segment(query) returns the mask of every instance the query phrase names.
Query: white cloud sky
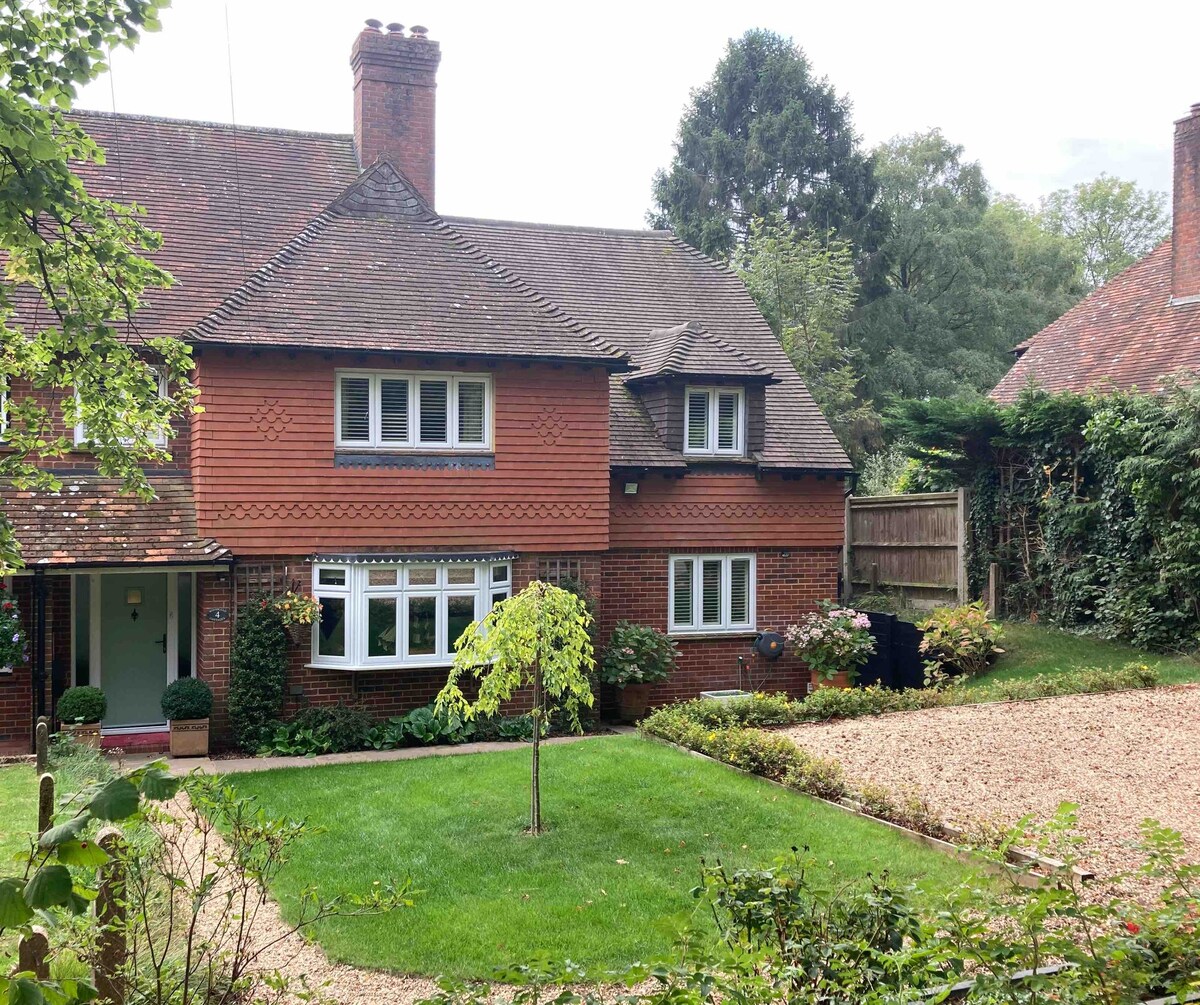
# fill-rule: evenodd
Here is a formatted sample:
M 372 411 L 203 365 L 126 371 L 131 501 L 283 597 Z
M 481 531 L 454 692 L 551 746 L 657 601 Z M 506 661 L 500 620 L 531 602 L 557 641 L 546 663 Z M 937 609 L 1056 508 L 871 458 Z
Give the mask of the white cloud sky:
M 438 95 L 438 210 L 450 214 L 625 227 L 642 226 L 653 171 L 670 160 L 672 140 L 690 89 L 708 79 L 728 39 L 756 26 L 794 37 L 817 69 L 853 100 L 856 127 L 869 145 L 895 135 L 937 126 L 982 164 L 994 188 L 1032 202 L 1042 193 L 1108 172 L 1163 191 L 1170 187 L 1172 123 L 1200 99 L 1200 74 L 1196 74 L 1200 3 L 1156 0 L 1129 3 L 1012 0 L 1006 4 L 773 2 L 501 3 L 466 0 L 179 0 L 163 15 L 164 30 L 114 58 L 114 73 L 84 90 L 81 106 L 123 112 L 224 121 L 231 119 L 226 27 L 228 18 L 238 124 L 351 132 L 350 45 L 366 17 L 426 25 L 443 50 Z

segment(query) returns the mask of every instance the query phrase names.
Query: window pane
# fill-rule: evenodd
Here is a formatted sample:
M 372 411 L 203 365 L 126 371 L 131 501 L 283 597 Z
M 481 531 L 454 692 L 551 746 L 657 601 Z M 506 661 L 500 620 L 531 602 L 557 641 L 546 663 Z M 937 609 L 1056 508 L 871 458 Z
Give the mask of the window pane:
M 687 419 L 687 444 L 689 449 L 700 450 L 708 449 L 708 394 L 704 392 L 693 392 L 688 394 Z
M 381 414 L 380 436 L 382 442 L 403 442 L 409 440 L 408 407 L 409 382 L 405 379 L 394 379 L 382 378 L 380 382 Z
M 86 574 L 74 576 L 75 591 L 74 602 L 75 631 L 74 670 L 74 685 L 79 686 L 88 685 L 90 681 L 90 633 L 91 577 Z
M 342 377 L 339 385 L 340 401 L 340 434 L 342 441 L 370 442 L 370 377 L 362 377 Z
M 437 568 L 432 566 L 418 566 L 407 569 L 407 581 L 410 586 L 415 586 L 419 585 L 428 586 L 437 584 Z
M 493 585 L 504 584 L 509 583 L 510 573 L 510 567 L 506 564 L 492 566 L 491 579 Z
M 321 614 L 318 626 L 318 654 L 323 656 L 342 657 L 346 656 L 345 643 L 346 598 L 338 597 L 322 597 L 321 602 Z
M 703 560 L 702 565 L 702 623 L 706 625 L 721 624 L 721 571 L 722 563 L 720 559 L 714 560 Z
M 367 656 L 372 657 L 396 656 L 397 652 L 397 599 L 390 597 L 369 597 L 367 603 Z
M 485 440 L 485 383 L 477 381 L 460 381 L 458 383 L 458 437 L 460 442 L 468 444 L 483 444 Z
M 739 416 L 738 411 L 739 396 L 731 393 L 720 393 L 718 397 L 718 413 L 717 448 L 721 450 L 735 450 L 738 440 L 737 429 Z
M 448 386 L 445 380 L 432 381 L 424 380 L 420 382 L 420 441 L 424 443 L 445 443 L 448 438 Z
M 749 607 L 750 585 L 750 559 L 732 559 L 731 564 L 731 622 L 735 624 L 746 624 L 750 622 Z
M 408 655 L 436 655 L 437 640 L 436 633 L 436 615 L 437 597 L 410 597 L 407 602 L 408 606 Z
M 451 654 L 455 651 L 454 644 L 467 628 L 475 619 L 475 595 L 469 596 L 447 596 L 446 643 L 446 652 Z
M 177 636 L 177 664 L 179 677 L 192 677 L 193 606 L 192 573 L 178 573 L 177 590 L 178 631 Z
M 507 599 L 508 599 L 509 595 L 507 591 L 502 592 L 493 592 L 491 596 L 491 605 L 493 607 Z
M 368 573 L 368 586 L 374 587 L 393 586 L 397 584 L 398 569 L 391 567 L 383 568 L 369 568 Z
M 318 584 L 330 586 L 344 586 L 346 583 L 346 568 L 323 568 L 318 571 Z
M 675 559 L 674 564 L 674 578 L 673 619 L 675 624 L 684 626 L 693 624 L 693 559 Z
M 447 568 L 447 583 L 455 585 L 473 585 L 476 581 L 476 570 L 474 566 L 452 565 Z

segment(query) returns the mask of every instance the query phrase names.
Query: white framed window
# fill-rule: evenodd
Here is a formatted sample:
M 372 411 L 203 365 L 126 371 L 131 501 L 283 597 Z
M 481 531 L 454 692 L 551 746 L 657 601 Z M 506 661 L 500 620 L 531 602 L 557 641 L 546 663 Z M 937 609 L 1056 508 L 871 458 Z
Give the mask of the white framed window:
M 742 455 L 745 451 L 745 398 L 743 389 L 719 387 L 687 387 L 685 393 L 685 413 L 684 452 L 688 454 L 711 455 Z
M 393 450 L 486 450 L 492 447 L 492 384 L 491 375 L 421 372 L 338 370 L 335 379 L 335 443 L 336 447 Z
M 751 554 L 739 555 L 676 555 L 669 558 L 668 626 L 671 634 L 697 634 L 749 630 L 755 627 L 756 573 L 755 555 Z
M 160 399 L 165 400 L 169 395 L 169 382 L 166 370 L 155 368 L 158 384 L 157 394 Z M 74 442 L 77 447 L 86 444 L 90 438 L 85 424 L 81 421 L 76 424 L 74 431 Z M 151 441 L 156 447 L 165 448 L 168 442 L 169 427 L 165 425 L 157 430 Z M 131 438 L 121 437 L 120 442 L 127 445 L 133 442 Z M 78 407 L 78 395 L 76 391 L 76 403 Z
M 480 620 L 494 605 L 511 596 L 511 564 L 503 563 L 392 564 L 316 564 L 313 570 L 313 594 L 322 605 L 321 615 L 312 629 L 312 665 L 355 669 L 413 666 L 443 666 L 453 660 L 456 640 L 473 621 Z

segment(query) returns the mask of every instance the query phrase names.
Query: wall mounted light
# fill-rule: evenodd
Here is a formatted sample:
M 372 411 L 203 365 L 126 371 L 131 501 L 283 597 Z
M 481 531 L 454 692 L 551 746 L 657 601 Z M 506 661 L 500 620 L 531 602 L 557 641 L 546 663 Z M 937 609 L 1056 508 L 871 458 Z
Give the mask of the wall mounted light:
M 624 495 L 636 495 L 638 492 L 638 482 L 634 481 L 624 483 Z

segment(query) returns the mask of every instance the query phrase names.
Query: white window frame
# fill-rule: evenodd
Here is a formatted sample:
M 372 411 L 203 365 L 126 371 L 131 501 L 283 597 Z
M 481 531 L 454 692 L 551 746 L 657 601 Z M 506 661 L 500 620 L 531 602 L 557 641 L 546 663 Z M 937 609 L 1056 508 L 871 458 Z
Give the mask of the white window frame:
M 169 398 L 169 382 L 166 370 L 162 368 L 154 367 L 158 380 L 158 397 L 162 400 Z M 77 447 L 86 445 L 90 439 L 85 424 L 81 421 L 74 426 L 74 443 Z M 168 428 L 164 427 L 152 440 L 155 447 L 164 448 L 168 445 Z M 119 441 L 127 445 L 133 443 L 132 439 L 123 437 Z M 77 408 L 79 400 L 78 392 L 74 392 Z
M 334 423 L 335 447 L 339 449 L 394 452 L 413 451 L 488 452 L 492 450 L 494 397 L 492 375 L 487 373 L 344 369 L 335 370 L 335 410 Z M 369 434 L 366 440 L 342 438 L 342 398 L 341 387 L 343 378 L 369 378 Z M 447 439 L 435 441 L 422 440 L 420 436 L 420 382 L 424 381 L 445 381 L 447 385 Z M 382 440 L 382 405 L 381 380 L 406 380 L 408 385 L 407 399 L 408 407 L 407 423 L 408 437 L 404 440 Z M 484 384 L 483 440 L 479 443 L 461 441 L 459 427 L 459 385 L 464 382 Z
M 726 386 L 686 386 L 684 394 L 684 425 L 683 450 L 685 454 L 705 456 L 741 456 L 745 454 L 746 425 L 746 407 L 745 392 L 743 388 Z M 735 445 L 731 448 L 718 447 L 718 423 L 719 399 L 722 394 L 737 396 Z M 691 447 L 691 416 L 690 401 L 693 394 L 707 394 L 707 426 L 706 445 L 702 448 Z
M 415 667 L 442 667 L 451 664 L 454 657 L 453 640 L 446 640 L 448 600 L 455 597 L 474 598 L 474 620 L 481 620 L 496 603 L 511 596 L 512 584 L 511 561 L 475 563 L 388 563 L 384 562 L 342 563 L 327 562 L 314 564 L 312 572 L 312 594 L 319 601 L 328 598 L 343 598 L 346 602 L 344 655 L 338 656 L 319 654 L 319 624 L 314 624 L 311 639 L 311 666 L 355 670 Z M 370 598 L 396 599 L 396 655 L 368 656 L 368 602 Z M 434 653 L 409 654 L 408 603 L 412 598 L 433 597 L 436 602 L 435 633 L 436 645 Z M 369 582 L 370 571 L 381 569 L 397 570 L 395 584 L 371 586 Z M 346 585 L 321 585 L 319 572 L 324 569 L 345 570 Z M 450 572 L 457 569 L 473 569 L 475 584 L 450 583 Z M 433 584 L 410 583 L 412 571 L 419 569 L 435 569 Z
M 756 623 L 756 595 L 757 589 L 756 556 L 752 553 L 708 554 L 682 554 L 671 554 L 668 558 L 668 630 L 671 635 L 706 635 L 722 633 L 754 631 Z M 719 561 L 721 565 L 720 594 L 720 623 L 704 624 L 702 620 L 703 603 L 702 578 L 705 561 Z M 688 623 L 676 622 L 675 614 L 676 561 L 691 561 L 692 618 Z M 732 563 L 739 560 L 748 560 L 747 609 L 748 621 L 735 623 L 732 618 Z

